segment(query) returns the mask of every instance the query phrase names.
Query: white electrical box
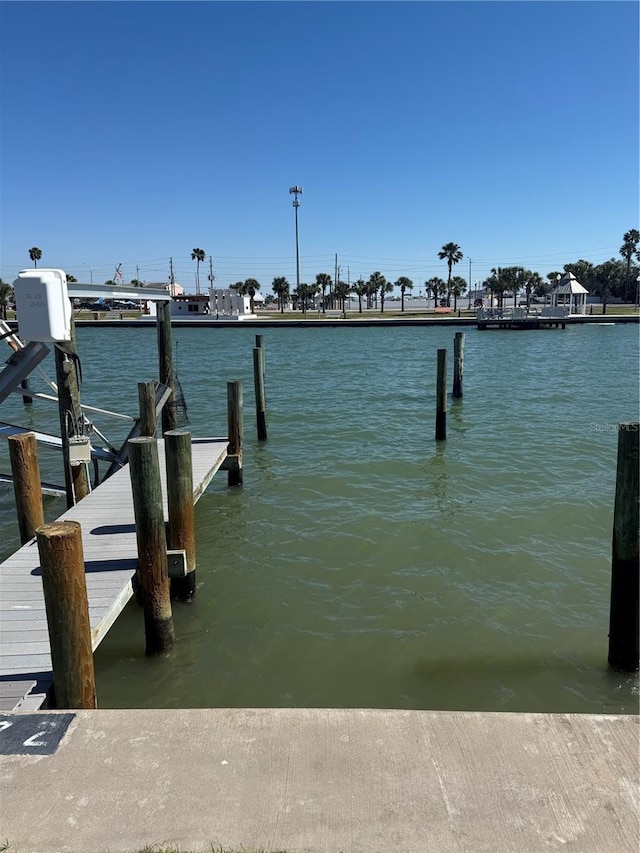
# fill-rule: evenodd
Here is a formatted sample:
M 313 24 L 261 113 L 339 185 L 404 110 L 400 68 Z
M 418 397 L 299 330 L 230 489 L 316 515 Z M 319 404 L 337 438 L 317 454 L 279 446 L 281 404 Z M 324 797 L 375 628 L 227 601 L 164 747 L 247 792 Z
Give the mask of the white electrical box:
M 83 464 L 88 464 L 91 460 L 91 446 L 89 436 L 74 436 L 69 438 L 68 442 L 69 452 L 69 462 L 71 466 L 77 466 Z
M 71 326 L 72 308 L 68 294 L 66 275 L 64 271 L 56 269 L 34 269 L 20 271 L 13 285 L 14 289 L 19 335 L 23 340 L 46 342 L 71 340 Z

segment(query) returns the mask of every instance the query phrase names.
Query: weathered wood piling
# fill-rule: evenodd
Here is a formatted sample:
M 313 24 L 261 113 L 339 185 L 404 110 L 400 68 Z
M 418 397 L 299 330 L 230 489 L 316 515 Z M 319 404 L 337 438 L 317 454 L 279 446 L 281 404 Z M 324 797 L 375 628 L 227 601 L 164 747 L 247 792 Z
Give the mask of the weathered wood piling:
M 71 465 L 69 449 L 69 437 L 81 434 L 83 421 L 79 390 L 78 359 L 75 341 L 75 328 L 72 320 L 71 327 L 71 340 L 55 344 L 54 354 L 58 392 L 59 418 L 60 422 L 67 507 L 71 507 L 90 492 L 90 483 L 86 464 Z
M 95 677 L 81 530 L 79 522 L 68 520 L 41 525 L 36 532 L 40 560 L 52 664 L 55 705 L 58 709 L 96 709 Z
M 639 449 L 640 423 L 621 423 L 619 427 L 616 483 L 612 545 L 612 564 L 608 663 L 615 670 L 630 672 L 638 670 L 640 653 L 639 640 L 640 585 L 639 520 Z
M 173 381 L 173 363 L 170 301 L 157 303 L 157 336 L 159 367 L 159 377 L 160 383 L 172 389 L 172 394 L 162 410 L 162 433 L 176 429 L 177 422 L 176 417 L 174 379 Z
M 452 398 L 459 399 L 463 398 L 463 383 L 464 361 L 464 342 L 465 338 L 463 332 L 456 332 L 454 338 L 454 369 L 452 393 Z
M 129 458 L 138 554 L 139 595 L 144 611 L 146 650 L 147 655 L 159 654 L 171 648 L 174 642 L 174 631 L 170 598 L 170 589 L 168 573 L 167 550 L 157 440 L 152 437 L 140 437 L 129 440 Z
M 263 339 L 263 335 L 256 335 L 256 345 L 253 351 L 254 380 L 256 407 L 257 436 L 259 441 L 267 441 L 266 409 L 265 386 L 265 353 Z
M 167 538 L 167 546 L 169 550 L 185 550 L 186 572 L 185 577 L 172 577 L 170 581 L 170 590 L 172 598 L 183 600 L 192 600 L 196 590 L 196 560 L 195 515 L 193 497 L 192 449 L 190 432 L 177 430 L 165 433 L 165 451 L 168 511 Z
M 438 349 L 437 354 L 437 377 L 436 400 L 436 413 L 435 436 L 435 440 L 446 440 L 447 399 L 446 384 L 447 356 L 447 349 Z
M 156 386 L 155 382 L 151 381 L 138 384 L 139 416 L 140 420 L 140 435 L 144 437 L 149 437 L 155 435 L 157 425 L 156 418 Z
M 37 528 L 44 524 L 44 518 L 40 474 L 38 461 L 37 442 L 35 433 L 22 433 L 8 438 L 8 444 L 20 537 L 20 541 L 23 545 L 34 537 Z
M 242 383 L 238 381 L 229 381 L 227 385 L 228 440 L 228 455 L 224 465 L 228 471 L 228 486 L 241 485 L 243 481 L 242 458 L 243 412 L 243 402 Z

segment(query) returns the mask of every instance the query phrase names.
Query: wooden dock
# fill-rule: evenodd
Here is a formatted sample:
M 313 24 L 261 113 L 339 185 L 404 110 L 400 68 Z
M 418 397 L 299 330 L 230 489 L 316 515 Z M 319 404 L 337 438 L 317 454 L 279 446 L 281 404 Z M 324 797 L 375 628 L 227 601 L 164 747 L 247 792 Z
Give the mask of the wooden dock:
M 0 565 L 0 710 L 36 710 L 44 705 L 53 680 L 46 615 L 38 549 L 34 538 Z M 132 580 L 137 567 L 137 549 L 129 466 L 125 466 L 101 484 L 87 497 L 60 516 L 60 520 L 75 520 L 81 524 L 93 649 L 97 647 L 133 594 Z M 223 465 L 227 456 L 228 440 L 204 438 L 192 440 L 194 504 L 199 499 L 215 474 Z M 164 441 L 158 440 L 165 518 L 167 517 L 166 479 L 164 459 Z
M 568 318 L 567 316 L 560 316 L 546 315 L 535 310 L 529 310 L 521 308 L 514 309 L 510 308 L 500 309 L 484 308 L 477 311 L 476 322 L 478 330 L 499 329 L 527 330 L 553 327 L 565 329 Z

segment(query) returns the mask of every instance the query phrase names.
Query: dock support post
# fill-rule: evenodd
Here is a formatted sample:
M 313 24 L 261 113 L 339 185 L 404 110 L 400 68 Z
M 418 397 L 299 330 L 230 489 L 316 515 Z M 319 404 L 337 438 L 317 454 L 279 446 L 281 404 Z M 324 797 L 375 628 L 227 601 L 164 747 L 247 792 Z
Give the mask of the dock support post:
M 152 437 L 140 437 L 129 440 L 129 458 L 138 554 L 139 574 L 139 595 L 144 611 L 146 646 L 146 655 L 159 654 L 171 648 L 174 642 L 174 630 L 170 598 L 166 541 L 157 440 Z
M 171 596 L 180 600 L 191 600 L 196 593 L 196 571 L 195 516 L 193 497 L 193 479 L 191 434 L 187 431 L 176 430 L 165 433 L 165 452 L 167 483 L 168 517 L 167 534 L 167 545 L 169 549 L 183 549 L 186 553 L 186 576 L 171 578 L 170 586 Z
M 437 382 L 436 405 L 436 413 L 435 440 L 446 440 L 447 397 L 446 392 L 447 349 L 438 349 L 437 354 Z
M 267 441 L 266 409 L 265 390 L 265 353 L 262 344 L 262 336 L 256 334 L 256 346 L 253 350 L 254 380 L 256 408 L 257 436 L 259 441 Z
M 153 381 L 144 383 L 138 383 L 139 416 L 140 418 L 140 435 L 148 437 L 156 435 L 155 434 L 157 424 L 156 419 L 155 383 Z
M 228 432 L 228 455 L 227 459 L 228 475 L 228 486 L 241 485 L 243 481 L 242 460 L 243 409 L 242 382 L 230 380 L 227 384 Z
M 159 366 L 159 379 L 161 383 L 172 389 L 172 393 L 162 411 L 162 433 L 176 429 L 177 424 L 174 398 L 175 394 L 173 376 L 173 361 L 172 344 L 170 302 L 157 302 L 157 331 Z
M 22 397 L 23 405 L 33 405 L 33 399 L 30 395 L 26 394 Z M 26 378 L 21 381 L 20 386 L 24 391 L 29 392 L 30 390 L 29 380 Z
M 34 538 L 36 529 L 44 524 L 41 483 L 38 461 L 37 442 L 34 433 L 22 433 L 8 437 L 8 443 L 21 544 L 24 544 Z
M 75 340 L 75 326 L 72 319 L 71 328 L 71 340 L 66 342 L 56 342 L 54 350 L 60 426 L 61 432 L 67 508 L 70 508 L 90 493 L 90 485 L 87 467 L 83 464 L 71 466 L 69 455 L 69 438 L 80 430 L 83 420 L 80 398 L 78 371 L 78 361 Z
M 454 339 L 454 372 L 452 393 L 452 397 L 456 399 L 462 399 L 463 395 L 464 350 L 464 343 L 465 337 L 463 332 L 456 332 Z
M 79 522 L 67 520 L 40 526 L 36 533 L 42 573 L 43 588 L 51 652 L 55 705 L 59 709 L 93 709 L 97 707 L 96 701 L 95 678 L 81 530 Z
M 638 670 L 640 653 L 639 644 L 640 574 L 639 541 L 639 449 L 640 423 L 621 423 L 619 427 L 616 484 L 612 546 L 612 564 L 608 663 L 616 671 L 634 672 Z

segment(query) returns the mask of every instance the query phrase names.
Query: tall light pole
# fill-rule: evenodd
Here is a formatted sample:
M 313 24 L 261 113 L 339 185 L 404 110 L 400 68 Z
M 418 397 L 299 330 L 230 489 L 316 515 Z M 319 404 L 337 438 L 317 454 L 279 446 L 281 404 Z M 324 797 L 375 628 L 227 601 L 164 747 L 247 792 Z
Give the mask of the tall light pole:
M 297 185 L 290 188 L 289 192 L 294 195 L 293 205 L 295 212 L 295 225 L 296 247 L 296 286 L 299 294 L 300 279 L 299 266 L 299 247 L 298 224 L 298 210 L 300 203 L 297 196 L 303 193 L 303 188 Z
M 93 284 L 93 268 L 90 268 L 88 264 L 85 262 L 84 261 L 84 265 L 87 266 L 90 272 L 90 283 Z

